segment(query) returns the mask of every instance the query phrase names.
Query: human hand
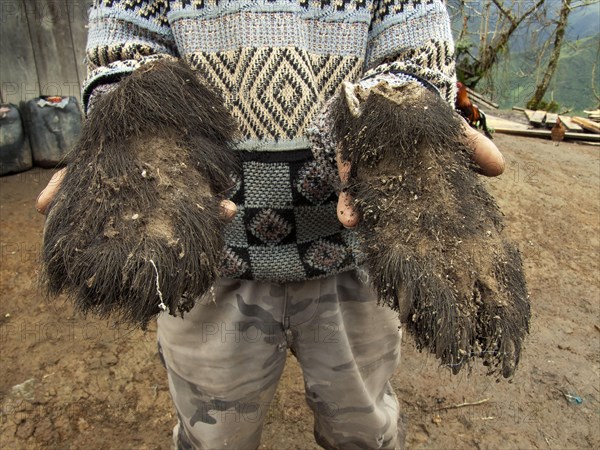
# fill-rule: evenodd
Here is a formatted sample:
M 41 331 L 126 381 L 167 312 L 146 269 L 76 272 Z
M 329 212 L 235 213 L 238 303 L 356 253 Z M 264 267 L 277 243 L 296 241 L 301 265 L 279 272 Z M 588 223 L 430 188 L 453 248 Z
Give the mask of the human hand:
M 505 170 L 505 159 L 493 141 L 467 124 L 464 118 L 462 121 L 464 130 L 469 146 L 473 151 L 472 158 L 479 168 L 478 173 L 490 177 L 500 176 Z
M 337 209 L 337 217 L 344 227 L 351 229 L 357 226 L 360 220 L 358 213 L 354 209 L 352 205 L 352 198 L 348 192 L 342 191 L 339 195 Z M 342 161 L 339 151 L 336 156 L 336 159 L 339 176 L 344 185 L 348 180 L 351 164 L 347 161 Z
M 479 168 L 478 172 L 482 175 L 493 177 L 501 175 L 505 169 L 505 160 L 502 154 L 494 143 L 487 137 L 470 126 L 463 120 L 464 133 L 473 152 L 473 160 Z M 352 199 L 349 193 L 342 191 L 339 196 L 337 208 L 337 217 L 344 227 L 351 229 L 356 227 L 360 221 L 359 215 L 352 206 Z M 336 158 L 338 171 L 342 184 L 347 182 L 351 166 L 349 162 L 342 160 L 338 151 Z
M 46 215 L 48 212 L 48 208 L 58 192 L 59 189 L 66 172 L 66 167 L 56 172 L 52 177 L 45 188 L 41 191 L 36 200 L 36 208 L 39 213 Z M 237 211 L 236 204 L 229 200 L 225 200 L 221 201 L 222 217 L 227 222 L 231 221 L 234 217 Z
M 63 178 L 66 172 L 66 168 L 63 168 L 53 174 L 53 175 L 45 188 L 41 191 L 36 200 L 36 211 L 46 216 L 47 211 L 50 204 L 55 197 L 58 191 Z

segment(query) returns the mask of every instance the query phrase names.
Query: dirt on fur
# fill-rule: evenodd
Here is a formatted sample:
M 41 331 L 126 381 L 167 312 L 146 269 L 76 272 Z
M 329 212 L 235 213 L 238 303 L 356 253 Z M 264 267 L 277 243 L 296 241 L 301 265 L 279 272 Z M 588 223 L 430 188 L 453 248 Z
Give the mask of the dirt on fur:
M 567 449 L 600 448 L 600 156 L 598 147 L 564 142 L 555 147 L 551 141 L 495 135 L 495 140 L 507 159 L 507 170 L 501 177 L 484 181 L 504 212 L 505 233 L 521 250 L 531 297 L 532 312 L 531 333 L 525 341 L 520 363 L 511 383 L 484 376 L 486 367 L 477 366 L 469 377 L 464 371 L 455 376 L 439 366 L 433 355 L 417 352 L 408 337 L 402 347 L 402 363 L 392 381 L 402 408 L 409 418 L 408 449 Z M 0 178 L 0 447 L 8 449 L 171 449 L 171 429 L 176 420 L 169 396 L 166 375 L 157 356 L 154 325 L 147 331 L 132 331 L 92 317 L 84 320 L 64 301 L 46 302 L 37 285 L 43 218 L 34 209 L 34 200 L 54 171 L 35 169 L 26 173 Z M 312 434 L 312 417 L 304 401 L 302 375 L 295 360 L 291 355 L 267 417 L 261 449 L 317 449 Z
M 219 202 L 231 186 L 231 178 L 238 170 L 237 154 L 232 148 L 236 127 L 234 120 L 225 109 L 219 96 L 199 81 L 195 73 L 185 63 L 165 60 L 147 64 L 135 71 L 110 92 L 96 101 L 73 149 L 66 157 L 68 165 L 56 196 L 50 207 L 44 233 L 42 278 L 50 295 L 66 294 L 73 299 L 78 311 L 89 312 L 124 323 L 139 325 L 143 328 L 162 311 L 178 314 L 189 311 L 197 298 L 205 294 L 212 286 L 219 272 L 223 243 Z
M 469 369 L 474 358 L 482 358 L 492 374 L 509 378 L 518 364 L 522 341 L 529 328 L 530 307 L 520 253 L 502 234 L 503 225 L 500 211 L 475 171 L 467 138 L 461 131 L 462 118 L 437 95 L 415 82 L 396 87 L 381 83 L 367 90 L 357 86 L 343 91 L 335 105 L 335 131 L 341 144 L 341 158 L 350 162 L 352 169 L 346 186 L 363 218 L 356 229 L 366 256 L 366 265 L 381 303 L 401 312 L 402 320 L 419 349 L 427 349 L 457 374 L 465 365 Z M 360 102 L 357 108 L 347 106 Z

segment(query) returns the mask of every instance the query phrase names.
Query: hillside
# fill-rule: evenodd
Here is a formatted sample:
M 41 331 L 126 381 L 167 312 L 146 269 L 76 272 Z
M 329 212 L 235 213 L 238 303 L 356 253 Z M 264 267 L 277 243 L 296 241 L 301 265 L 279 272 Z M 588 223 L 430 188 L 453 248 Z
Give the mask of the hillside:
M 599 31 L 600 15 L 600 4 L 596 3 L 574 8 L 569 16 L 566 37 L 566 41 L 575 41 L 596 35 Z M 510 42 L 510 50 L 515 51 L 523 51 L 534 43 L 541 45 L 552 32 L 552 28 L 545 28 L 534 25 L 528 28 L 525 23 L 515 31 Z M 477 34 L 480 28 L 481 12 L 490 1 L 486 0 L 468 0 L 466 9 L 470 14 L 468 25 L 469 32 Z M 452 20 L 452 28 L 456 37 L 462 26 L 461 0 L 448 0 L 447 4 Z M 518 17 L 519 12 L 527 8 L 530 4 L 525 0 L 508 0 L 503 3 Z M 546 0 L 548 6 L 548 17 L 557 17 L 560 6 L 560 0 Z M 494 7 L 490 19 L 489 29 L 493 30 L 499 17 Z
M 595 80 L 596 91 L 600 91 L 600 61 L 598 50 L 600 43 L 600 32 L 594 36 L 566 43 L 563 47 L 558 67 L 545 98 L 547 100 L 554 99 L 560 106 L 561 110 L 572 108 L 573 112 L 580 114 L 585 109 L 592 109 L 598 107 L 598 102 L 593 95 L 591 89 L 593 64 L 597 65 Z M 478 90 L 488 93 L 503 108 L 510 108 L 514 106 L 523 106 L 531 96 L 536 86 L 536 52 L 531 50 L 526 52 L 507 54 L 505 59 L 499 66 L 494 74 L 492 83 L 482 83 L 478 86 Z M 547 59 L 539 65 L 543 70 L 546 66 Z M 493 84 L 493 95 L 491 89 Z
M 583 110 L 597 107 L 598 103 L 591 92 L 592 70 L 594 63 L 600 65 L 598 51 L 600 44 L 600 4 L 594 4 L 583 7 L 574 8 L 570 15 L 559 65 L 546 96 L 546 100 L 553 99 L 561 106 L 561 110 L 570 108 L 579 114 Z M 528 27 L 524 26 L 517 30 L 509 41 L 508 49 L 499 58 L 499 63 L 490 81 L 480 81 L 476 89 L 487 94 L 504 108 L 509 108 L 515 105 L 524 106 L 535 90 L 536 77 L 541 77 L 540 70 L 546 67 L 547 59 L 540 62 L 536 60 L 544 44 L 549 44 L 547 54 L 551 49 L 553 27 L 546 28 L 533 26 Z M 457 38 L 462 22 L 457 0 L 449 0 L 448 4 L 453 20 L 452 29 Z M 476 40 L 480 18 L 474 13 L 468 22 L 472 40 Z M 548 0 L 550 17 L 555 16 L 560 4 L 559 0 Z M 473 8 L 482 7 L 484 0 L 475 0 L 468 4 Z M 596 72 L 596 89 L 600 92 L 600 67 L 599 66 Z M 492 16 L 489 29 L 493 29 L 496 18 Z M 519 2 L 513 2 L 512 6 L 514 11 L 519 7 Z M 471 47 L 470 51 L 476 54 L 476 47 Z

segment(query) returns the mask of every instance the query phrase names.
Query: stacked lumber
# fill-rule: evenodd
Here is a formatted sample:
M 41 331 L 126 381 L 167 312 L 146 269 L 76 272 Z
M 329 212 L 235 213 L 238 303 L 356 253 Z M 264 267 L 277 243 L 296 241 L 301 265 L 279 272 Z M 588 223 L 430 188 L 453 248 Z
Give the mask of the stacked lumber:
M 498 133 L 551 139 L 551 128 L 556 124 L 558 118 L 566 129 L 564 140 L 572 140 L 583 141 L 593 143 L 600 143 L 600 124 L 594 122 L 590 120 L 577 117 L 572 117 L 549 113 L 542 111 L 535 111 L 524 109 L 523 112 L 527 118 L 530 124 L 529 126 L 524 124 L 497 117 L 487 114 L 487 120 L 488 126 Z
M 591 113 L 588 119 L 577 116 L 573 117 L 551 113 L 540 110 L 534 111 L 525 109 L 524 112 L 530 123 L 535 127 L 539 127 L 552 128 L 556 122 L 558 117 L 568 130 L 573 131 L 580 131 L 585 130 L 594 133 L 600 133 L 600 121 L 596 121 L 590 118 L 595 116 L 595 111 L 590 112 L 584 111 L 587 113 Z M 600 116 L 600 111 L 597 112 Z
M 567 129 L 569 131 L 583 132 L 583 128 L 574 122 L 570 116 L 560 116 L 560 118 L 563 124 Z
M 584 129 L 587 131 L 594 133 L 600 134 L 600 124 L 591 120 L 580 117 L 574 117 L 573 116 L 572 121 L 579 125 Z
M 486 109 L 499 109 L 499 104 L 495 103 L 483 95 L 467 87 L 467 92 L 469 96 L 473 103 L 477 105 Z
M 595 109 L 597 110 L 588 111 L 584 110 L 584 113 L 588 114 L 588 119 L 589 119 L 595 122 L 600 122 L 600 109 Z
M 530 123 L 536 127 L 541 127 L 545 121 L 546 113 L 547 115 L 546 111 L 539 110 L 535 111 L 530 110 L 526 109 L 524 112 L 526 116 Z
M 564 130 L 564 140 L 574 140 L 583 141 L 597 145 L 600 141 L 600 109 L 592 111 L 584 111 L 588 116 L 588 118 L 566 116 L 539 110 L 535 111 L 515 106 L 512 110 L 521 111 L 527 118 L 529 125 L 524 124 L 494 116 L 486 112 L 487 126 L 497 133 L 544 138 L 551 138 L 552 128 L 560 129 L 561 138 Z M 490 110 L 498 109 L 499 105 L 477 92 L 467 87 L 467 92 L 473 103 Z M 560 125 L 556 124 L 560 119 Z

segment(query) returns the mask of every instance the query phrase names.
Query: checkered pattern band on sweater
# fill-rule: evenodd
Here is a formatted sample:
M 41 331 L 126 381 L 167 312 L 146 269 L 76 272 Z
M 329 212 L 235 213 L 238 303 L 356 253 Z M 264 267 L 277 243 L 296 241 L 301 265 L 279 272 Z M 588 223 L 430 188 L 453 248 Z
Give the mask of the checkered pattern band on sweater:
M 354 233 L 343 228 L 336 218 L 337 195 L 323 171 L 323 166 L 315 161 L 309 149 L 299 151 L 265 155 L 261 152 L 243 153 L 243 177 L 230 192 L 230 197 L 239 208 L 233 221 L 226 229 L 227 252 L 221 275 L 232 278 L 265 279 L 282 282 L 316 278 L 351 269 L 363 260 Z

